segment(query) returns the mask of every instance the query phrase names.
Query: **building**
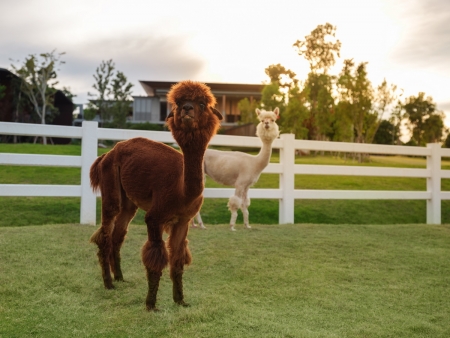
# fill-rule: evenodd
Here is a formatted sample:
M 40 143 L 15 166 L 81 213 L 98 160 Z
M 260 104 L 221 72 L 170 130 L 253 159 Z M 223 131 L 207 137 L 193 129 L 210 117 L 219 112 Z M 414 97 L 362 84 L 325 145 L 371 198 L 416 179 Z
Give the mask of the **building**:
M 19 108 L 18 105 L 20 94 L 20 79 L 15 75 L 6 69 L 0 67 L 0 121 L 5 122 L 34 123 L 41 123 L 33 118 L 35 115 L 33 106 L 29 103 Z M 70 126 L 72 125 L 74 105 L 70 99 L 61 91 L 57 90 L 54 94 L 54 106 L 58 111 L 58 112 L 49 124 Z M 70 142 L 70 139 L 64 138 L 52 138 L 53 143 L 58 144 L 65 144 Z M 9 141 L 13 138 L 4 135 L 3 141 Z
M 167 102 L 166 95 L 170 89 L 177 82 L 149 81 L 140 81 L 141 84 L 147 95 L 148 96 L 134 96 L 132 122 L 164 123 L 166 117 L 169 113 L 171 109 Z M 250 101 L 255 100 L 260 100 L 264 84 L 242 84 L 220 83 L 206 83 L 210 88 L 217 101 L 216 109 L 220 111 L 224 117 L 224 121 L 222 125 L 227 125 L 231 126 L 236 124 L 239 120 L 240 112 L 238 108 L 238 102 L 247 97 Z

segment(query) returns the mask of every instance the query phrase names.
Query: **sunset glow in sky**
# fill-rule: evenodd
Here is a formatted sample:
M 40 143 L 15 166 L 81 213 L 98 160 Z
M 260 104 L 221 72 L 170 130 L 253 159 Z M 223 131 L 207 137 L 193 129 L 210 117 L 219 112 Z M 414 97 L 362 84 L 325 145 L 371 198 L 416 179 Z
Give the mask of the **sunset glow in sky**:
M 299 80 L 305 79 L 309 70 L 307 62 L 297 54 L 292 46 L 296 40 L 303 39 L 318 25 L 328 22 L 337 27 L 336 36 L 342 42 L 341 57 L 332 72 L 338 75 L 344 59 L 353 58 L 355 63 L 368 62 L 368 75 L 374 87 L 380 84 L 384 79 L 404 90 L 405 96 L 416 95 L 421 91 L 432 96 L 439 110 L 443 110 L 447 116 L 446 122 L 450 127 L 450 0 L 318 0 L 312 1 L 286 0 L 272 1 L 250 0 L 209 1 L 203 0 L 180 1 L 170 0 L 159 1 L 47 0 L 0 0 L 0 67 L 9 69 L 13 59 L 22 61 L 29 55 L 55 51 L 67 53 L 62 58 L 65 62 L 59 73 L 59 85 L 69 87 L 76 96 L 75 103 L 86 103 L 94 82 L 93 75 L 97 66 L 104 60 L 113 59 L 117 69 L 123 72 L 134 85 L 133 95 L 145 95 L 138 81 L 176 81 L 189 79 L 207 82 L 258 83 L 269 80 L 263 71 L 268 65 L 280 63 L 295 72 Z

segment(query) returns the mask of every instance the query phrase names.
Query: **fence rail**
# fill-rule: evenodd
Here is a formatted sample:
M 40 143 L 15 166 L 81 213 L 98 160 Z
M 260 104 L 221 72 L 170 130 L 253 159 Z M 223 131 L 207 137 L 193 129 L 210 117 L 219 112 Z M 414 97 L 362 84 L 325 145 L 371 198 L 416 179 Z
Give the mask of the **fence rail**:
M 279 223 L 294 223 L 294 199 L 390 199 L 427 200 L 427 224 L 441 224 L 441 200 L 450 200 L 450 192 L 441 192 L 441 178 L 450 178 L 450 170 L 441 170 L 441 157 L 450 157 L 450 149 L 441 149 L 440 144 L 429 144 L 425 147 L 414 147 L 297 140 L 290 134 L 283 134 L 273 142 L 273 148 L 280 150 L 280 163 L 270 163 L 263 172 L 281 175 L 279 189 L 249 189 L 249 198 L 272 199 L 279 199 Z M 82 140 L 81 156 L 39 155 L 0 153 L 0 165 L 18 165 L 76 167 L 81 168 L 81 185 L 72 185 L 0 184 L 0 196 L 36 196 L 81 197 L 80 210 L 80 224 L 96 224 L 96 195 L 90 190 L 89 170 L 97 155 L 98 142 L 103 139 L 119 141 L 139 136 L 166 143 L 175 143 L 171 133 L 156 131 L 122 130 L 98 128 L 97 122 L 84 121 L 81 127 L 70 127 L 0 122 L 0 134 L 11 135 L 77 138 Z M 426 191 L 382 191 L 344 190 L 307 190 L 295 189 L 295 175 L 307 175 L 331 175 L 389 177 L 406 177 L 425 178 L 427 182 Z M 427 157 L 427 165 L 425 169 L 349 166 L 317 165 L 303 165 L 295 164 L 295 150 L 398 155 Z M 261 147 L 260 140 L 256 137 L 217 135 L 211 140 L 210 145 L 219 146 L 248 147 Z M 204 198 L 227 198 L 232 195 L 234 188 L 205 188 Z

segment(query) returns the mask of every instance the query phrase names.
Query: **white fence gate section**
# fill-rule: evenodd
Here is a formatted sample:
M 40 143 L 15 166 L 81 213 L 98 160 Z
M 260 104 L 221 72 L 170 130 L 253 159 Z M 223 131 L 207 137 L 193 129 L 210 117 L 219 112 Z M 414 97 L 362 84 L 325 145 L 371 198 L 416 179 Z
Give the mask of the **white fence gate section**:
M 294 223 L 294 199 L 390 199 L 427 200 L 427 224 L 441 224 L 441 200 L 450 200 L 450 192 L 441 192 L 441 178 L 450 178 L 450 170 L 441 170 L 441 157 L 450 157 L 450 149 L 441 149 L 440 144 L 428 144 L 426 148 L 422 147 L 395 146 L 351 143 L 296 140 L 293 134 L 282 134 L 273 144 L 273 149 L 280 149 L 280 163 L 270 163 L 263 172 L 280 175 L 279 189 L 249 189 L 249 197 L 263 199 L 279 199 L 279 224 Z M 96 224 L 96 196 L 90 188 L 89 170 L 97 155 L 98 140 L 104 139 L 118 141 L 140 136 L 166 143 L 175 143 L 170 132 L 127 130 L 99 128 L 97 122 L 84 121 L 81 127 L 73 127 L 0 122 L 0 134 L 75 138 L 82 140 L 81 156 L 41 155 L 0 153 L 0 165 L 18 165 L 76 167 L 81 167 L 81 185 L 38 185 L 0 184 L 0 196 L 28 196 L 81 197 L 80 216 L 80 224 Z M 295 189 L 294 180 L 296 174 L 368 176 L 379 177 L 407 177 L 426 178 L 427 184 L 426 191 L 380 191 L 342 190 L 309 190 Z M 427 165 L 425 169 L 350 166 L 314 165 L 303 165 L 295 164 L 295 153 L 296 149 L 302 150 L 355 153 L 423 156 L 427 158 Z M 261 147 L 260 138 L 254 137 L 215 135 L 209 145 L 220 146 L 247 147 Z M 229 198 L 233 193 L 233 188 L 205 188 L 204 198 Z

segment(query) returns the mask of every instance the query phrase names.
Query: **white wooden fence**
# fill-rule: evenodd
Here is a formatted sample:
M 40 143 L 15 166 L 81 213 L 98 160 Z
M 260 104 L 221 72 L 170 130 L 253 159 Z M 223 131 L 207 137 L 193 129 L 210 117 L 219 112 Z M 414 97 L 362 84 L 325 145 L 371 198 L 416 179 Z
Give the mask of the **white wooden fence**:
M 273 144 L 273 148 L 280 149 L 280 163 L 272 163 L 267 166 L 263 173 L 280 174 L 279 189 L 250 189 L 249 198 L 272 199 L 279 199 L 279 223 L 294 223 L 294 199 L 386 199 L 427 200 L 427 224 L 441 224 L 441 200 L 450 200 L 450 192 L 441 192 L 441 178 L 450 178 L 450 170 L 441 170 L 441 157 L 450 157 L 450 149 L 441 149 L 440 144 L 429 144 L 425 147 L 415 147 L 295 140 L 294 134 L 282 134 Z M 175 143 L 171 133 L 167 132 L 110 129 L 98 128 L 97 122 L 84 121 L 82 127 L 71 127 L 0 122 L 0 134 L 11 135 L 33 135 L 38 136 L 76 138 L 82 140 L 81 156 L 41 155 L 0 153 L 0 165 L 15 165 L 77 167 L 81 167 L 81 185 L 38 185 L 0 184 L 0 196 L 44 196 L 81 197 L 80 216 L 80 224 L 96 224 L 96 195 L 90 190 L 89 168 L 97 156 L 98 140 L 122 140 L 140 136 L 166 143 Z M 295 189 L 294 180 L 296 174 L 365 176 L 382 177 L 406 177 L 427 178 L 427 191 L 391 191 L 331 190 L 307 190 Z M 312 165 L 295 165 L 295 153 L 297 149 L 306 150 L 374 154 L 382 154 L 416 156 L 423 156 L 427 158 L 427 165 L 425 169 L 350 166 Z M 255 137 L 216 135 L 209 144 L 216 146 L 250 147 L 261 147 L 260 139 Z M 232 194 L 233 188 L 205 188 L 204 198 L 229 198 Z

